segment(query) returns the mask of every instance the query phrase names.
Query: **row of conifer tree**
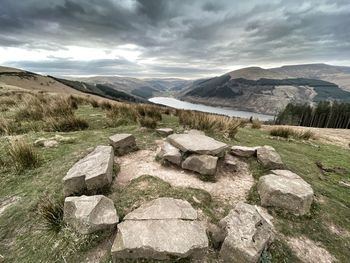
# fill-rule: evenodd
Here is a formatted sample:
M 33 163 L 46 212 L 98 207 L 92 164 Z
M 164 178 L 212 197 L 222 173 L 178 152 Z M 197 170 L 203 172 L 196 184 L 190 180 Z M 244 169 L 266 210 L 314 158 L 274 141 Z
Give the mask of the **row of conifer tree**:
M 341 103 L 337 102 L 321 101 L 317 105 L 313 106 L 306 104 L 299 104 L 289 103 L 284 110 L 283 110 L 277 115 L 275 120 L 276 124 L 288 125 L 305 126 L 309 127 L 332 128 L 341 128 L 350 129 L 350 103 Z

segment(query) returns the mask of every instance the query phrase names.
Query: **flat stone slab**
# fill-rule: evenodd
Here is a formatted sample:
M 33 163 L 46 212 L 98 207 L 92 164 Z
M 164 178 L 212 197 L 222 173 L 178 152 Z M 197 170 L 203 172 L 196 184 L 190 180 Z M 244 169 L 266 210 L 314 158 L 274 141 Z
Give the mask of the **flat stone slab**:
M 124 217 L 124 221 L 118 225 L 118 231 L 111 250 L 112 258 L 115 263 L 121 261 L 118 259 L 139 259 L 174 260 L 178 258 L 199 258 L 205 254 L 209 244 L 204 225 L 197 220 L 197 213 L 189 203 L 183 200 L 165 197 L 156 199 L 141 206 Z
M 63 178 L 64 192 L 65 196 L 82 193 L 86 190 L 97 190 L 101 189 L 106 186 L 108 186 L 112 182 L 113 164 L 114 155 L 112 146 L 97 146 L 92 152 L 76 163 L 74 165 L 67 173 L 67 175 Z
M 114 135 L 109 137 L 109 141 L 111 146 L 113 147 L 115 154 L 120 156 L 128 153 L 133 151 L 137 149 L 135 137 L 131 134 L 116 134 Z
M 235 262 L 258 263 L 262 252 L 262 251 L 270 245 L 274 239 L 275 235 L 273 226 L 269 218 L 265 217 L 256 206 L 251 205 L 241 202 L 239 202 L 219 224 L 224 230 L 226 232 L 226 236 L 222 245 L 220 252 L 220 257 L 227 263 Z
M 181 164 L 182 160 L 182 156 L 180 150 L 172 145 L 168 142 L 164 142 L 161 147 L 159 152 L 157 153 L 157 157 L 168 161 L 179 166 Z
M 152 219 L 156 220 L 167 219 L 172 219 L 197 220 L 197 211 L 192 207 L 190 203 L 184 200 L 177 199 L 165 197 L 163 198 L 159 198 L 145 204 L 141 206 L 135 210 L 131 212 L 124 217 L 124 220 L 148 220 Z
M 83 196 L 77 197 L 66 197 L 64 205 L 64 220 L 67 224 L 71 226 L 77 231 L 82 234 L 89 234 L 100 230 L 113 229 L 119 221 L 117 213 L 112 200 L 102 195 L 87 196 Z
M 284 167 L 284 165 L 280 156 L 273 147 L 269 146 L 261 146 L 263 147 L 258 147 L 256 151 L 258 161 L 265 167 L 271 169 L 283 169 Z
M 235 172 L 236 171 L 237 171 L 238 166 L 238 162 L 239 162 L 238 158 L 233 156 L 229 154 L 226 154 L 224 158 L 223 163 L 226 168 L 231 170 Z
M 311 205 L 313 201 L 313 197 L 314 193 L 312 187 L 299 176 L 298 175 L 287 170 L 273 170 L 271 174 L 260 177 L 258 184 L 258 190 L 260 197 L 262 206 L 266 206 L 275 207 L 284 209 L 296 215 L 303 215 L 309 212 Z
M 213 156 L 209 155 L 201 155 L 193 154 L 185 159 L 182 164 L 182 168 L 185 169 L 197 172 L 203 175 L 215 175 L 217 167 L 217 165 L 218 157 Z
M 166 220 L 127 220 L 118 225 L 118 230 L 117 235 L 112 247 L 111 252 L 113 258 L 113 262 L 118 262 L 118 258 L 129 258 L 156 259 L 161 260 L 190 257 L 197 258 L 203 255 L 208 247 L 208 241 L 205 228 L 199 221 L 193 221 L 172 219 Z
M 219 156 L 223 156 L 226 149 L 227 145 L 212 138 L 204 135 L 199 134 L 195 134 L 189 133 L 191 134 L 173 134 L 167 137 L 167 141 L 169 142 L 174 146 L 179 149 L 183 152 L 190 152 L 194 153 L 212 155 Z
M 157 130 L 156 128 L 156 131 L 159 135 L 163 136 L 167 136 L 174 133 L 173 129 L 169 128 L 158 128 Z
M 232 146 L 231 149 L 230 153 L 236 156 L 241 157 L 251 157 L 256 156 L 256 154 L 258 147 L 254 147 L 238 146 Z

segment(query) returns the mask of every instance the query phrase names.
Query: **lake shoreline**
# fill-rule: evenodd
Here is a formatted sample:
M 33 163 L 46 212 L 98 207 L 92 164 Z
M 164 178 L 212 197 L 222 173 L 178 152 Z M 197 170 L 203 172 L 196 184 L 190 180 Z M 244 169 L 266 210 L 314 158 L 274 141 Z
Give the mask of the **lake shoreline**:
M 237 110 L 232 108 L 226 107 L 219 107 L 206 105 L 204 104 L 188 102 L 171 97 L 153 97 L 147 100 L 151 101 L 150 102 L 161 105 L 171 107 L 177 109 L 194 110 L 198 111 L 218 114 L 232 117 L 249 118 L 254 117 L 252 118 L 258 119 L 262 121 L 266 121 L 273 120 L 275 116 L 247 111 Z

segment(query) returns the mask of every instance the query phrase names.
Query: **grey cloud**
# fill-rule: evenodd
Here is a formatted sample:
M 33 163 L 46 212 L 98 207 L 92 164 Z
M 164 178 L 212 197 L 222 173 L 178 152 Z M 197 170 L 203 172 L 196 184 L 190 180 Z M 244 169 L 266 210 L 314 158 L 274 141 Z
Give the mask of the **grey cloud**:
M 152 74 L 175 76 L 183 75 L 197 77 L 207 74 L 221 74 L 227 68 L 237 65 L 261 65 L 272 62 L 283 64 L 343 60 L 350 57 L 349 45 L 350 41 L 350 3 L 346 0 L 316 0 L 302 1 L 272 0 L 262 5 L 261 1 L 201 0 L 186 1 L 148 0 L 121 1 L 111 0 L 28 0 L 24 1 L 0 0 L 0 47 L 11 47 L 16 46 L 21 48 L 52 50 L 64 49 L 69 45 L 104 48 L 108 50 L 122 44 L 134 44 L 142 48 L 141 59 L 154 59 L 155 65 L 141 65 L 137 62 L 133 63 L 122 60 L 95 60 L 88 62 L 64 61 L 52 59 L 47 62 L 36 62 L 20 61 L 15 63 L 37 71 L 61 73 L 72 72 L 81 72 L 77 74 L 100 74 L 104 72 L 111 74 L 141 75 Z M 14 63 L 8 60 L 7 64 Z

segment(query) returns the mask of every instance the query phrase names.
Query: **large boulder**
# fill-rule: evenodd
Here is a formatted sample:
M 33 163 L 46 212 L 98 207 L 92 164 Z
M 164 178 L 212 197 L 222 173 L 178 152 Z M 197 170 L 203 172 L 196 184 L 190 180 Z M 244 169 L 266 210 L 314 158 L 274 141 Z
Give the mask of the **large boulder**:
M 73 167 L 68 171 L 66 176 L 63 178 L 64 190 L 64 195 L 67 196 L 84 192 L 86 190 L 93 191 L 97 191 L 107 186 L 112 182 L 113 164 L 114 155 L 113 152 L 113 148 L 110 146 L 97 146 L 92 152 L 82 159 L 75 163 Z
M 254 147 L 238 146 L 232 146 L 231 149 L 231 154 L 232 154 L 239 157 L 251 157 L 255 156 L 257 151 L 258 147 Z
M 313 201 L 313 190 L 310 185 L 306 182 L 298 175 L 287 170 L 273 170 L 271 174 L 260 177 L 258 184 L 258 190 L 260 197 L 262 206 L 268 206 L 280 208 L 284 209 L 296 215 L 303 215 L 309 212 L 311 205 Z
M 182 168 L 185 169 L 197 172 L 203 175 L 215 175 L 217 166 L 218 157 L 213 156 L 209 155 L 201 155 L 193 154 L 185 159 L 182 164 Z
M 167 160 L 167 161 L 177 165 L 180 165 L 182 160 L 182 156 L 180 150 L 173 146 L 169 143 L 168 142 L 164 142 L 157 154 L 157 157 L 161 159 Z
M 227 145 L 212 138 L 204 135 L 191 133 L 189 134 L 173 134 L 167 137 L 167 141 L 171 143 L 174 146 L 179 149 L 183 152 L 187 152 L 201 154 L 212 155 L 221 157 L 224 156 L 225 151 L 227 147 Z
M 261 146 L 263 147 L 258 147 L 256 151 L 258 161 L 265 167 L 269 169 L 283 169 L 284 167 L 284 165 L 280 156 L 273 147 L 269 146 Z
M 116 134 L 114 135 L 109 137 L 109 140 L 110 144 L 114 149 L 115 154 L 119 156 L 123 155 L 136 150 L 137 149 L 135 137 L 131 134 Z
M 224 262 L 233 263 L 239 263 L 243 262 L 248 263 L 256 263 L 259 261 L 262 251 L 270 245 L 274 239 L 275 235 L 273 226 L 270 220 L 261 213 L 259 209 L 255 206 L 241 202 L 236 205 L 234 209 L 230 211 L 228 215 L 223 219 L 219 223 L 226 233 L 226 236 L 221 247 L 220 256 Z
M 82 234 L 89 234 L 100 230 L 104 230 L 113 229 L 119 221 L 117 213 L 112 200 L 102 195 L 97 195 L 93 196 L 66 197 L 64 204 L 64 221 L 78 232 Z
M 171 128 L 158 128 L 157 130 L 156 128 L 156 131 L 159 135 L 163 136 L 167 136 L 174 133 L 173 129 Z
M 197 213 L 187 201 L 170 198 L 159 198 L 144 205 L 125 216 L 124 221 L 118 225 L 118 231 L 111 250 L 113 262 L 118 262 L 122 259 L 148 259 L 165 260 L 190 257 L 193 258 L 200 258 L 205 252 L 208 247 L 208 240 L 204 225 L 197 220 Z

